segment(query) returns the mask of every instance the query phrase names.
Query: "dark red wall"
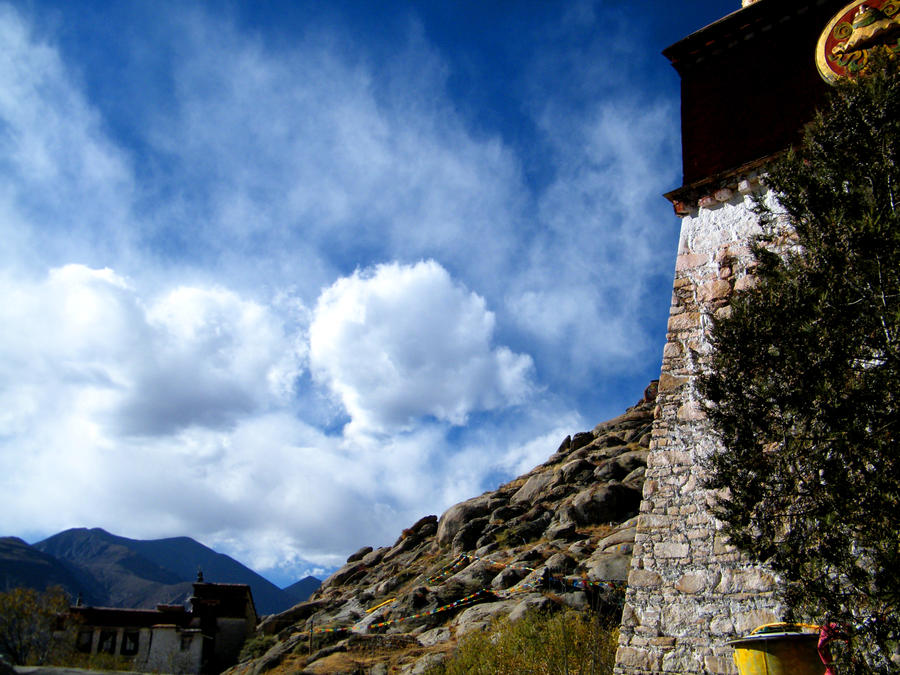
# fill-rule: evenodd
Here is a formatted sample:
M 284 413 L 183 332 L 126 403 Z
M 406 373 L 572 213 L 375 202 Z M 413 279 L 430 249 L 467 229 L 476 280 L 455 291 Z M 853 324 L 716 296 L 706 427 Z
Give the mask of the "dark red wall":
M 816 107 L 822 103 L 827 86 L 817 72 L 814 57 L 818 37 L 833 16 L 848 3 L 844 0 L 760 0 L 755 4 L 734 13 L 663 51 L 682 76 L 682 117 L 683 185 L 688 186 L 709 177 L 732 170 L 785 149 L 799 140 L 803 125 L 812 118 Z

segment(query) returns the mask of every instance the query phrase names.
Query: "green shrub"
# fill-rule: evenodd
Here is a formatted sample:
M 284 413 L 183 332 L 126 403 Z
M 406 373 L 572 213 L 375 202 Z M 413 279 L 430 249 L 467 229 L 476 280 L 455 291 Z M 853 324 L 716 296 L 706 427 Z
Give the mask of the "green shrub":
M 39 665 L 54 663 L 68 655 L 70 643 L 74 643 L 74 635 L 62 635 L 55 639 L 60 627 L 60 618 L 69 606 L 68 594 L 59 586 L 40 592 L 30 588 L 14 588 L 0 593 L 0 654 L 6 657 L 10 663 L 18 665 Z
M 489 630 L 469 634 L 463 637 L 451 658 L 427 671 L 427 675 L 599 675 L 611 674 L 614 664 L 618 633 L 616 624 L 595 614 L 587 614 L 569 610 L 552 614 L 532 612 L 515 622 L 504 619 L 496 621 Z
M 58 659 L 54 661 L 54 665 L 98 671 L 134 671 L 135 669 L 133 658 L 124 657 L 120 655 L 115 655 L 104 653 L 90 654 L 76 653 L 72 652 L 66 659 Z
M 277 641 L 276 635 L 257 635 L 245 641 L 239 656 L 239 662 L 243 662 L 260 657 L 268 651 Z

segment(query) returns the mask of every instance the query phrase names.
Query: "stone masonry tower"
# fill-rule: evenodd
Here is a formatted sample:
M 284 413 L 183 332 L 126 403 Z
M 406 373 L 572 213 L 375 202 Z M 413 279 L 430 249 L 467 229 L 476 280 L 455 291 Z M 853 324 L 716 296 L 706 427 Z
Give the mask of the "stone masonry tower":
M 834 24 L 834 17 L 856 8 L 863 0 L 847 4 L 847 0 L 744 0 L 743 7 L 663 51 L 682 78 L 683 186 L 667 195 L 681 220 L 681 232 L 659 389 L 659 395 L 619 642 L 615 674 L 642 675 L 661 673 L 737 673 L 727 640 L 781 617 L 772 574 L 746 560 L 717 533 L 719 527 L 709 511 L 712 496 L 703 489 L 699 458 L 718 450 L 699 402 L 694 381 L 709 354 L 707 334 L 712 316 L 727 310 L 730 295 L 751 284 L 749 240 L 759 229 L 752 208 L 752 194 L 763 190 L 758 179 L 772 157 L 799 141 L 801 130 L 825 95 L 826 84 L 817 71 L 816 56 L 820 35 Z M 881 6 L 886 0 L 866 0 L 869 5 Z

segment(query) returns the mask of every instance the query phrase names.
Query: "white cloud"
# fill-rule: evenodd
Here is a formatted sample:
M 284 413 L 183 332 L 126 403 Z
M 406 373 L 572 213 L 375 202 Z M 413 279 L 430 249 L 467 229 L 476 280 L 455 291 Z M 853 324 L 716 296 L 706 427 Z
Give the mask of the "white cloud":
M 135 189 L 127 156 L 106 138 L 103 121 L 85 98 L 71 69 L 66 68 L 55 46 L 38 38 L 12 7 L 0 4 L 0 39 L 5 55 L 0 61 L 0 175 L 4 187 L 0 188 L 0 235 L 4 243 L 0 261 L 9 266 L 50 259 L 56 264 L 70 260 L 96 260 L 123 248 L 132 234 L 127 226 Z
M 630 368 L 655 342 L 642 327 L 647 287 L 669 247 L 658 244 L 669 208 L 656 194 L 676 182 L 659 164 L 673 165 L 676 110 L 615 94 L 615 105 L 592 102 L 574 110 L 542 100 L 559 74 L 540 67 L 526 69 L 541 94 L 534 120 L 519 120 L 530 149 L 468 124 L 448 92 L 454 74 L 415 24 L 387 58 L 376 58 L 334 26 L 308 31 L 287 43 L 248 33 L 233 21 L 204 13 L 204 5 L 171 5 L 149 32 L 122 31 L 131 60 L 96 98 L 75 39 L 63 59 L 51 33 L 37 32 L 16 10 L 0 4 L 0 123 L 0 460 L 0 534 L 98 525 L 130 537 L 192 535 L 268 570 L 308 564 L 330 567 L 359 545 L 389 543 L 405 525 L 542 461 L 566 434 L 583 429 L 575 397 L 598 386 L 597 373 Z M 629 77 L 586 77 L 576 64 L 609 62 L 580 54 L 562 64 L 567 77 L 618 86 Z M 570 16 L 585 39 L 596 33 L 593 12 Z M 522 168 L 539 155 L 541 164 L 526 183 Z M 178 54 L 146 64 L 147 54 Z
M 544 111 L 543 123 L 550 147 L 557 158 L 558 176 L 540 195 L 539 214 L 547 229 L 529 242 L 528 264 L 509 287 L 505 300 L 511 320 L 540 342 L 542 361 L 554 364 L 554 372 L 622 373 L 657 355 L 659 336 L 648 335 L 643 320 L 654 307 L 647 305 L 654 284 L 668 284 L 674 248 L 660 242 L 674 241 L 678 233 L 669 221 L 671 210 L 659 194 L 677 180 L 669 161 L 660 162 L 660 155 L 676 156 L 677 118 L 674 108 L 663 102 L 642 103 L 624 98 L 613 103 L 599 103 L 573 118 L 551 108 Z
M 388 64 L 373 63 L 365 45 L 353 43 L 330 28 L 318 27 L 315 38 L 305 35 L 284 50 L 239 33 L 231 22 L 195 12 L 174 13 L 169 39 L 178 44 L 179 63 L 174 75 L 176 105 L 149 117 L 148 143 L 171 163 L 172 181 L 187 180 L 193 187 L 162 207 L 159 227 L 166 231 L 189 227 L 218 258 L 248 274 L 247 257 L 261 261 L 268 275 L 294 276 L 307 294 L 334 280 L 335 271 L 392 260 L 438 259 L 445 265 L 463 269 L 477 287 L 493 284 L 499 268 L 510 264 L 509 253 L 516 245 L 516 221 L 527 201 L 517 157 L 498 137 L 477 138 L 468 131 L 446 95 L 447 69 L 413 23 Z
M 513 354 L 508 348 L 492 346 L 495 319 L 482 298 L 453 282 L 446 270 L 432 260 L 410 266 L 388 264 L 338 280 L 320 296 L 310 328 L 310 362 L 313 375 L 339 396 L 352 420 L 353 430 L 382 432 L 407 429 L 426 416 L 457 425 L 464 424 L 469 413 L 504 407 L 522 401 L 531 389 L 529 377 L 533 361 L 526 355 Z
M 291 399 L 305 349 L 300 336 L 286 335 L 282 317 L 256 302 L 246 300 L 223 288 L 209 289 L 178 287 L 152 303 L 147 308 L 146 321 L 153 343 L 136 364 L 136 378 L 130 394 L 117 414 L 124 428 L 134 433 L 160 434 L 194 424 L 217 427 L 230 424 L 235 415 L 254 413 L 273 403 L 280 405 Z
M 0 64 L 0 107 L 4 124 L 0 229 L 5 238 L 0 341 L 0 487 L 9 505 L 0 515 L 0 533 L 41 532 L 95 525 L 136 538 L 189 534 L 263 568 L 335 564 L 362 541 L 389 543 L 400 527 L 479 488 L 499 459 L 469 448 L 455 464 L 458 449 L 428 417 L 459 425 L 474 412 L 495 411 L 523 400 L 532 391 L 530 358 L 494 344 L 495 319 L 482 298 L 467 290 L 438 264 L 389 265 L 335 282 L 314 315 L 322 329 L 329 313 L 341 342 L 321 350 L 318 364 L 328 383 L 340 387 L 355 427 L 386 434 L 340 437 L 322 431 L 330 421 L 322 409 L 299 407 L 317 396 L 309 381 L 294 388 L 306 361 L 307 309 L 321 286 L 331 284 L 346 256 L 413 259 L 437 250 L 476 280 L 493 278 L 511 240 L 520 189 L 516 160 L 497 140 L 473 140 L 441 96 L 441 66 L 420 42 L 409 47 L 408 63 L 394 71 L 391 97 L 365 71 L 322 43 L 276 54 L 204 15 L 189 15 L 196 33 L 172 31 L 181 42 L 171 114 L 146 112 L 150 133 L 140 140 L 156 148 L 169 174 L 144 165 L 139 198 L 127 153 L 112 142 L 102 120 L 51 43 L 39 41 L 16 12 L 5 7 L 0 14 L 5 46 L 17 56 Z M 353 355 L 390 357 L 395 369 L 381 383 L 363 367 L 348 371 Z M 341 313 L 353 299 L 368 311 L 367 332 L 348 344 L 354 326 Z M 526 420 L 502 444 L 503 448 L 531 433 Z M 411 69 L 418 70 L 418 91 L 403 88 Z M 224 84 L 215 97 L 201 95 L 210 83 Z M 461 467 L 449 480 L 435 467 Z M 226 271 L 238 286 L 215 283 Z M 493 442 L 488 428 L 478 438 Z
M 532 410 L 516 415 L 515 429 L 488 424 L 459 446 L 446 438 L 446 426 L 421 420 L 426 415 L 457 424 L 473 411 L 504 407 L 530 394 L 530 358 L 492 345 L 493 319 L 482 299 L 452 281 L 446 271 L 431 261 L 411 266 L 387 265 L 340 280 L 324 292 L 313 316 L 311 360 L 331 385 L 353 394 L 350 410 L 358 429 L 387 433 L 334 436 L 298 419 L 291 383 L 300 375 L 307 351 L 288 311 L 297 305 L 284 297 L 272 305 L 249 300 L 228 289 L 179 286 L 156 296 L 148 294 L 112 270 L 71 265 L 51 270 L 43 280 L 31 283 L 6 275 L 0 281 L 0 322 L 9 328 L 0 337 L 0 487 L 7 505 L 0 514 L 0 531 L 15 532 L 20 522 L 46 534 L 72 526 L 100 526 L 127 536 L 154 537 L 188 533 L 282 579 L 296 570 L 336 566 L 347 552 L 367 542 L 379 546 L 394 540 L 400 527 L 483 488 L 486 475 L 506 474 L 545 452 L 525 442 L 550 421 Z
M 0 321 L 9 328 L 0 342 L 0 376 L 4 409 L 20 412 L 5 414 L 6 424 L 27 436 L 55 413 L 67 419 L 78 409 L 89 422 L 115 428 L 118 433 L 165 435 L 190 426 L 218 427 L 231 425 L 240 417 L 290 400 L 293 380 L 299 375 L 304 352 L 298 336 L 286 333 L 284 321 L 269 308 L 224 289 L 178 287 L 157 298 L 145 299 L 122 278 L 110 269 L 94 270 L 77 264 L 51 270 L 44 281 L 26 284 L 9 277 L 0 280 L 0 289 L 6 301 L 0 309 Z M 0 427 L 0 436 L 10 431 Z

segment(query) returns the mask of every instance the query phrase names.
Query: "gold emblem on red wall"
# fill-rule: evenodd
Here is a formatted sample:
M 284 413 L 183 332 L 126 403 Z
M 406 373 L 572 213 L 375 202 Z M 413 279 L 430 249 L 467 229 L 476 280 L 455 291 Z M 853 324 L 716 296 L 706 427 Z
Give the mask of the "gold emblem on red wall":
M 854 75 L 864 69 L 869 57 L 870 50 L 876 47 L 883 47 L 896 54 L 900 54 L 900 0 L 857 0 L 844 7 L 830 22 L 819 38 L 816 54 L 816 62 L 820 75 L 831 84 L 841 77 Z

